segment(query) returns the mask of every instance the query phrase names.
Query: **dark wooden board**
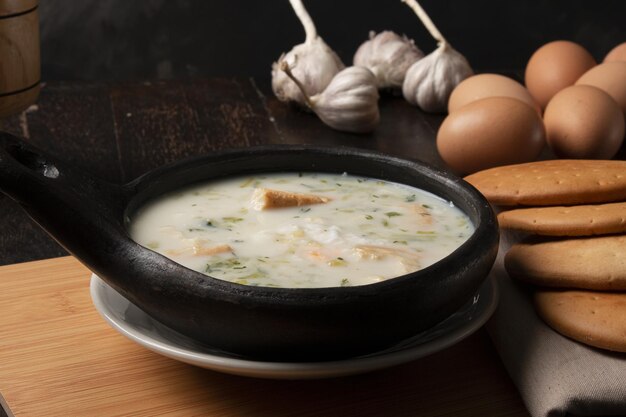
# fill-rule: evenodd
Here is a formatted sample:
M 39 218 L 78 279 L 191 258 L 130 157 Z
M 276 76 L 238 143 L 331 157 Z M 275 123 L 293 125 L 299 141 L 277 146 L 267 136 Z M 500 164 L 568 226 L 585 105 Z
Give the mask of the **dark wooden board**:
M 384 95 L 380 99 L 381 123 L 374 133 L 359 135 L 334 131 L 320 122 L 315 115 L 276 100 L 268 87 L 248 78 L 190 78 L 178 80 L 113 83 L 54 82 L 44 85 L 37 104 L 27 112 L 2 120 L 2 129 L 21 136 L 57 157 L 82 168 L 93 175 L 115 183 L 125 183 L 154 168 L 189 157 L 221 149 L 270 144 L 308 144 L 361 147 L 426 162 L 444 168 L 434 146 L 436 130 L 444 117 L 440 115 L 428 115 L 409 105 L 400 97 Z M 0 259 L 0 265 L 59 256 L 66 253 L 20 210 L 18 205 L 0 194 Z

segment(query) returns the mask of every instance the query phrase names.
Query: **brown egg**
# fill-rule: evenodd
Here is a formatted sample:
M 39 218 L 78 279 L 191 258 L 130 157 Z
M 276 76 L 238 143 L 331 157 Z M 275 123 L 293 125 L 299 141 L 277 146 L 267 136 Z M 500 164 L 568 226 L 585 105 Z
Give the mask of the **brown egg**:
M 626 62 L 614 61 L 600 64 L 583 74 L 576 83 L 576 85 L 589 85 L 597 87 L 609 94 L 618 104 L 626 117 Z
M 511 97 L 525 102 L 539 111 L 541 110 L 528 91 L 524 86 L 511 78 L 502 75 L 485 73 L 472 76 L 464 80 L 453 90 L 448 103 L 448 112 L 450 113 L 467 104 L 480 99 L 490 97 Z
M 615 47 L 610 51 L 608 53 L 605 57 L 603 62 L 626 61 L 626 42 L 620 44 Z
M 530 58 L 525 71 L 525 82 L 526 86 L 539 105 L 544 108 L 553 96 L 561 90 L 575 83 L 581 75 L 596 65 L 596 61 L 587 50 L 578 44 L 568 41 L 555 41 L 547 44 L 538 49 Z
M 575 85 L 567 88 L 556 94 L 545 109 L 544 118 L 548 144 L 557 156 L 564 158 L 583 159 L 610 159 L 617 153 L 623 141 L 625 132 L 625 123 L 623 113 L 613 98 L 604 91 L 592 86 L 582 85 Z
M 466 174 L 501 165 L 533 161 L 543 149 L 545 142 L 545 130 L 540 116 L 534 108 L 519 100 L 508 97 L 489 97 L 472 102 L 458 109 L 446 117 L 437 134 L 437 148 L 442 158 L 452 170 L 459 174 Z

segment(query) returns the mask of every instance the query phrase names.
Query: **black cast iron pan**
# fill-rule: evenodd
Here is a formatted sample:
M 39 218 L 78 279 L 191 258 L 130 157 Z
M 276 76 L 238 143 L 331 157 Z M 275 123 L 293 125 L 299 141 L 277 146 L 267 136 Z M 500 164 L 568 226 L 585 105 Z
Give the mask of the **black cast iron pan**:
M 30 216 L 67 250 L 125 297 L 155 319 L 181 333 L 219 349 L 257 359 L 312 361 L 346 358 L 382 349 L 432 326 L 456 311 L 476 292 L 491 268 L 497 252 L 499 235 L 496 219 L 488 203 L 476 190 L 459 178 L 419 163 L 359 149 L 303 146 L 271 146 L 218 152 L 160 168 L 124 185 L 109 184 L 53 158 L 22 140 L 0 132 L 0 190 L 18 202 Z M 219 280 L 188 269 L 136 243 L 129 237 L 126 227 L 136 210 L 149 199 L 198 181 L 263 172 L 284 172 L 288 171 L 344 172 L 402 183 L 424 189 L 451 201 L 468 215 L 477 228 L 472 237 L 452 254 L 426 269 L 390 280 L 364 286 L 310 289 L 251 287 Z

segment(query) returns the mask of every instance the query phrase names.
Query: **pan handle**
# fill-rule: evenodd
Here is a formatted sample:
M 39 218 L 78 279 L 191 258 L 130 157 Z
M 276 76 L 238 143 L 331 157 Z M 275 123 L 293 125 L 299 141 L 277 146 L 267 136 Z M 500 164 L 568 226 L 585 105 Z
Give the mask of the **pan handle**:
M 33 197 L 35 193 L 42 193 L 46 195 L 64 190 L 64 194 L 76 193 L 81 199 L 94 198 L 98 199 L 100 204 L 104 203 L 111 208 L 123 209 L 128 201 L 122 187 L 99 179 L 81 170 L 55 158 L 25 140 L 5 132 L 0 132 L 0 190 L 20 203 L 28 203 Z M 106 201 L 109 194 L 112 198 Z
M 24 140 L 4 132 L 0 132 L 0 190 L 21 205 L 30 217 L 34 220 L 65 248 L 80 259 L 91 256 L 93 242 L 99 240 L 106 244 L 111 244 L 126 239 L 123 224 L 123 213 L 128 200 L 123 187 L 100 180 L 77 168 L 58 160 Z

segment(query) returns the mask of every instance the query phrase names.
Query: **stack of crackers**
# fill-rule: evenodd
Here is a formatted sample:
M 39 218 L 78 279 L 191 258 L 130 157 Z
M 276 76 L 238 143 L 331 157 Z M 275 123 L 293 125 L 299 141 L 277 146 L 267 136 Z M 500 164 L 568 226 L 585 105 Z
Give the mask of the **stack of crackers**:
M 498 217 L 501 228 L 520 231 L 528 235 L 525 239 L 512 245 L 505 257 L 505 268 L 511 277 L 534 286 L 534 304 L 537 312 L 548 325 L 563 335 L 592 346 L 626 353 L 626 161 L 604 160 L 551 160 L 493 168 L 470 175 L 464 179 L 475 186 L 492 204 L 502 207 Z

